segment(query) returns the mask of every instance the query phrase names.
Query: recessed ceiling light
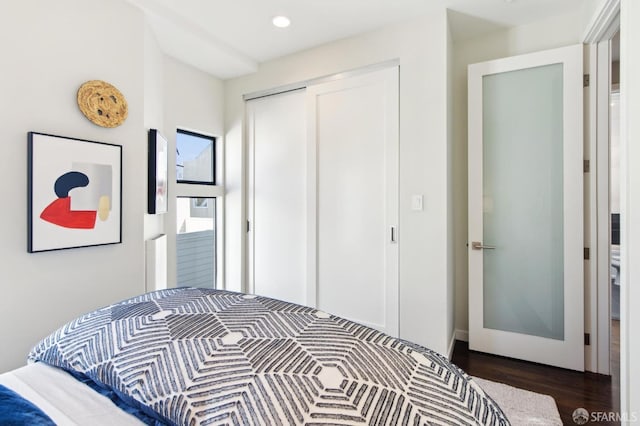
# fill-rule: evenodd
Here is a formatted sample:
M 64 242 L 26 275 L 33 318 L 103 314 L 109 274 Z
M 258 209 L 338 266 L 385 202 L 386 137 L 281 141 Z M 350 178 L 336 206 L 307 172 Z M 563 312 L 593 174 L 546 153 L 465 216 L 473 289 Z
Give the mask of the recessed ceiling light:
M 285 28 L 290 26 L 291 22 L 289 18 L 285 16 L 275 16 L 272 20 L 273 25 L 279 28 Z

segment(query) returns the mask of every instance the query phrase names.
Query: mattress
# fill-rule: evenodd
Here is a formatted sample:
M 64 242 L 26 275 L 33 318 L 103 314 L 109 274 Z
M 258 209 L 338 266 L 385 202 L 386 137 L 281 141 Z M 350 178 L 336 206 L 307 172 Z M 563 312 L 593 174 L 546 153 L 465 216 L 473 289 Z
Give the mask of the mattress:
M 49 376 L 67 374 L 41 365 L 47 363 L 114 394 L 122 406 L 132 407 L 162 424 L 176 425 L 219 424 L 250 425 L 330 424 L 335 425 L 509 425 L 508 421 L 500 408 L 469 376 L 442 356 L 426 348 L 319 310 L 264 297 L 226 291 L 191 288 L 178 288 L 149 293 L 105 307 L 77 318 L 54 332 L 35 347 L 28 358 Z M 60 396 L 63 416 L 81 416 L 88 406 L 83 402 L 73 403 L 77 393 L 75 389 Z M 85 418 L 78 424 L 97 424 L 93 418 Z M 26 383 L 40 382 L 35 373 Z M 19 369 L 9 377 L 25 377 Z M 38 393 L 57 394 L 52 388 Z M 107 415 L 100 414 L 94 419 L 104 421 Z

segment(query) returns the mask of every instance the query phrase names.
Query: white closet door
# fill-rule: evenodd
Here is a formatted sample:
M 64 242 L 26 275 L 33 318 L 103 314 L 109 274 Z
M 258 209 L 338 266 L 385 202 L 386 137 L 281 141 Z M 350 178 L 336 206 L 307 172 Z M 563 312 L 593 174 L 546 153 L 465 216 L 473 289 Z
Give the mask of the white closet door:
M 304 305 L 308 304 L 306 297 L 306 167 L 306 131 L 305 96 L 304 89 L 252 100 L 246 102 L 247 136 L 249 153 L 248 176 L 248 216 L 250 223 L 249 246 L 249 291 L 257 294 Z
M 398 200 L 398 119 L 399 107 L 398 68 L 395 67 L 307 87 L 309 188 L 309 292 L 319 309 L 371 326 L 394 336 L 398 336 L 398 249 L 397 242 Z

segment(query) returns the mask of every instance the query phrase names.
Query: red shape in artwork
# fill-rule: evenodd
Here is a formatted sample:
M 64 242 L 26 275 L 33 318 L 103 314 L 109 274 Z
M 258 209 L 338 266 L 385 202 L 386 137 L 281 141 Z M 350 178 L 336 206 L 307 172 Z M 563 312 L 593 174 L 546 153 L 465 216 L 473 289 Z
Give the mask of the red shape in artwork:
M 97 211 L 84 211 L 80 210 L 76 211 L 71 211 L 71 197 L 65 197 L 63 198 L 58 198 L 48 205 L 41 213 L 40 218 L 53 224 L 63 227 L 75 229 L 93 229 L 95 226 Z

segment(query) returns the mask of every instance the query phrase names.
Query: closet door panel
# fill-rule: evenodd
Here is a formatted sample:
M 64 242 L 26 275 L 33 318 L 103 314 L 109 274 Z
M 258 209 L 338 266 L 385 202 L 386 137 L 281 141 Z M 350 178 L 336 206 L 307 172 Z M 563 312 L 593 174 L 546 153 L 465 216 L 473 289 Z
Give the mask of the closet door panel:
M 308 91 L 311 120 L 310 139 L 316 154 L 316 222 L 317 255 L 315 296 L 320 309 L 373 327 L 394 335 L 398 335 L 398 300 L 397 245 L 391 238 L 391 228 L 397 225 L 398 153 L 397 106 L 397 67 L 309 87 Z
M 257 294 L 300 304 L 307 304 L 306 292 L 306 152 L 305 97 L 304 90 L 300 90 L 247 101 L 249 165 L 248 181 L 249 185 L 248 216 L 250 221 L 249 244 L 249 274 L 250 290 Z

